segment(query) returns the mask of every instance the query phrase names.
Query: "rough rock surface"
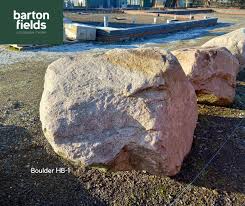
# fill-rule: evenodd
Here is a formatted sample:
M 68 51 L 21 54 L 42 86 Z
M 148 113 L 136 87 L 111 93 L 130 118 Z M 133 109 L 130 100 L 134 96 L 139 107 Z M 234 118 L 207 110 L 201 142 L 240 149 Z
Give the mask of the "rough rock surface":
M 241 68 L 244 68 L 245 66 L 245 28 L 241 28 L 241 29 L 236 30 L 227 34 L 214 38 L 204 44 L 202 47 L 226 47 L 232 54 L 236 56 L 239 61 Z
M 56 153 L 76 164 L 83 165 L 94 165 L 103 164 L 114 170 L 145 170 L 153 174 L 175 175 L 180 169 L 183 160 L 190 150 L 197 119 L 197 108 L 195 91 L 188 80 L 176 58 L 169 53 L 153 48 L 149 49 L 117 50 L 106 52 L 81 54 L 75 57 L 68 57 L 60 59 L 49 66 L 46 72 L 43 96 L 40 105 L 40 117 L 44 133 Z
M 225 48 L 214 47 L 210 48 L 192 48 L 184 49 L 173 51 L 173 53 L 177 58 L 181 65 L 184 71 L 194 87 L 197 94 L 198 100 L 200 102 L 210 103 L 223 106 L 231 104 L 233 102 L 235 94 L 236 78 L 237 74 L 239 70 L 239 61 Z

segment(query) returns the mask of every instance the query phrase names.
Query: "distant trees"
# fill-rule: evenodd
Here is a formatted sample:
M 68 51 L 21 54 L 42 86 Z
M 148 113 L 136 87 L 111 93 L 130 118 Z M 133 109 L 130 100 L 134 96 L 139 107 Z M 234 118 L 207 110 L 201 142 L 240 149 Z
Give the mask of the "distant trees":
M 211 5 L 215 5 L 219 6 L 223 7 L 221 6 L 228 7 L 230 6 L 235 7 L 244 7 L 245 5 L 245 1 L 243 0 L 211 0 Z

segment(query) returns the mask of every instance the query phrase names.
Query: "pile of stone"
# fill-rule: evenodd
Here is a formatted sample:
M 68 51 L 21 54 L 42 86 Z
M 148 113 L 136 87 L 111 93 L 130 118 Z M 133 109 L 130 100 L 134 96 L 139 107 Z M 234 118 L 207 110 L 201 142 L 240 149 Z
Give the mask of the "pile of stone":
M 232 55 L 226 48 L 222 47 L 211 47 L 209 48 L 195 48 L 183 49 L 175 51 L 173 53 L 179 61 L 185 73 L 192 84 L 197 94 L 198 102 L 202 103 L 206 103 L 215 105 L 226 106 L 232 104 L 234 100 L 235 95 L 236 79 L 237 74 L 239 70 L 239 63 L 235 56 Z
M 244 68 L 245 64 L 245 28 L 242 28 L 222 36 L 217 37 L 212 39 L 206 43 L 200 48 L 191 48 L 174 51 L 172 52 L 177 58 L 181 65 L 188 78 L 191 82 L 196 92 L 198 98 L 198 102 L 205 103 L 209 103 L 214 105 L 225 106 L 232 104 L 235 96 L 236 78 L 240 67 L 240 69 Z
M 220 36 L 212 39 L 203 45 L 202 47 L 224 47 L 226 48 L 238 59 L 241 66 L 241 68 L 245 67 L 245 28 L 241 28 L 241 29 L 236 30 L 225 35 Z
M 232 103 L 234 96 L 236 78 L 239 68 L 239 60 L 242 65 L 243 50 L 234 50 L 232 54 L 228 49 L 220 47 L 208 47 L 184 49 L 175 51 L 171 53 L 155 48 L 124 50 L 117 49 L 106 52 L 84 53 L 74 57 L 67 57 L 57 60 L 48 67 L 45 77 L 44 91 L 40 105 L 40 116 L 44 134 L 57 154 L 78 165 L 85 166 L 102 164 L 112 170 L 144 170 L 153 174 L 159 174 L 172 176 L 179 172 L 184 159 L 191 149 L 195 129 L 198 115 L 197 108 L 197 101 L 205 102 L 210 100 L 212 104 L 225 105 Z

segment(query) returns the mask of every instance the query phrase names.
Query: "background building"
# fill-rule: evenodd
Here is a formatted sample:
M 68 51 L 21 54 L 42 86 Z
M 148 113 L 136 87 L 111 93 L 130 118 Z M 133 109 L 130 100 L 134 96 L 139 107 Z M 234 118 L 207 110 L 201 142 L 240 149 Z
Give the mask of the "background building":
M 166 0 L 65 0 L 64 3 L 64 7 L 66 8 L 70 8 L 80 6 L 78 7 L 97 8 L 117 8 L 136 7 L 152 7 L 155 3 L 159 4 Z
M 79 7 L 94 8 L 127 8 L 125 7 L 132 8 L 139 8 L 162 7 L 179 8 L 190 7 L 194 6 L 195 7 L 199 6 L 214 7 L 245 7 L 245 0 L 64 0 L 64 7 L 67 8 Z

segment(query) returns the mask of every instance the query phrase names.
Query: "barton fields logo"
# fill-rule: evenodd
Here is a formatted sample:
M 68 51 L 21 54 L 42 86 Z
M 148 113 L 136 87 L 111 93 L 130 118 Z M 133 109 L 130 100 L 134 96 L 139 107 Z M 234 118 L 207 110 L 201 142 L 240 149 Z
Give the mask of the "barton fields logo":
M 13 12 L 13 17 L 15 21 L 16 19 L 16 29 L 19 30 L 46 30 L 47 28 L 47 23 L 46 23 L 50 18 L 50 14 L 47 12 L 34 12 L 36 11 L 28 12 L 19 12 L 15 10 Z
M 2 1 L 0 8 L 0 22 L 1 26 L 0 39 L 0 44 L 58 44 L 62 43 L 63 39 L 63 0 L 12 0 Z

